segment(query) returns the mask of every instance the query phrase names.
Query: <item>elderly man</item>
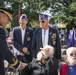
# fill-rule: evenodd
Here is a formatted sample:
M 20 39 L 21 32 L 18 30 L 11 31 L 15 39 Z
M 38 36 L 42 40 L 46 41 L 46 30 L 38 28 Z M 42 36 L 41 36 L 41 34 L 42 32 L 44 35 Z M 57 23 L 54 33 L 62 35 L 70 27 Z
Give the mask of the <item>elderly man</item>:
M 18 70 L 19 70 L 23 69 L 25 65 L 24 65 L 18 61 L 18 58 L 17 60 L 9 50 L 7 45 L 6 38 L 5 28 L 8 23 L 11 23 L 9 22 L 13 19 L 12 18 L 14 12 L 12 10 L 5 8 L 0 7 L 0 73 L 1 75 L 5 75 L 3 61 L 3 59 L 7 60 L 10 64 L 12 66 Z
M 23 14 L 20 16 L 19 23 L 20 26 L 14 27 L 13 30 L 13 44 L 16 49 L 21 53 L 19 54 L 18 55 L 18 59 L 23 62 L 29 63 L 31 60 L 30 49 L 31 51 L 31 43 L 33 32 L 32 28 L 28 27 L 27 25 L 28 19 L 26 14 Z
M 61 68 L 60 73 L 60 75 L 76 75 L 76 48 L 75 47 L 71 47 L 67 49 L 66 54 L 67 52 L 67 57 L 68 63 L 64 64 Z
M 54 53 L 54 48 L 51 46 L 48 45 L 46 46 L 45 47 L 41 49 L 42 50 L 37 53 L 37 58 L 35 59 L 33 59 L 33 61 L 25 68 L 29 69 L 26 71 L 29 72 L 27 73 L 31 72 L 31 75 L 58 75 L 57 71 L 58 67 L 58 60 L 53 57 Z M 28 74 L 28 75 L 29 75 L 30 74 Z
M 33 35 L 32 45 L 31 50 L 32 57 L 35 58 L 37 54 L 40 50 L 40 47 L 45 47 L 46 45 L 50 45 L 54 47 L 55 49 L 55 51 L 54 56 L 58 59 L 60 60 L 61 58 L 61 47 L 60 42 L 59 35 L 56 29 L 51 28 L 49 25 L 48 15 L 44 14 L 40 14 L 39 17 L 40 27 L 36 28 Z

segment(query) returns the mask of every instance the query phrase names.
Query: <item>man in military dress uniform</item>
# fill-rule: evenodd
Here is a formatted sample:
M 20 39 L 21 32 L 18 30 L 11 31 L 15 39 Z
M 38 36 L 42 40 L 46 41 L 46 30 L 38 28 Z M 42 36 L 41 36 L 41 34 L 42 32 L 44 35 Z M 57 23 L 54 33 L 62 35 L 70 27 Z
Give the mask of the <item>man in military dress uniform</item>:
M 55 48 L 55 52 L 54 56 L 58 59 L 60 60 L 61 58 L 61 47 L 60 42 L 59 35 L 56 29 L 51 28 L 48 24 L 49 24 L 48 15 L 46 14 L 41 14 L 39 15 L 40 27 L 36 28 L 33 35 L 32 46 L 31 51 L 33 59 L 35 56 L 36 58 L 37 53 L 40 51 L 40 47 L 45 47 L 46 45 L 50 45 L 54 47 Z
M 17 60 L 9 50 L 7 45 L 6 38 L 5 27 L 12 19 L 13 14 L 14 12 L 12 10 L 5 8 L 0 7 L 0 75 L 5 75 L 4 68 L 3 59 L 7 60 L 10 64 L 10 65 L 16 69 L 17 70 L 22 70 L 23 69 L 25 65 L 22 63 L 18 61 L 18 58 Z

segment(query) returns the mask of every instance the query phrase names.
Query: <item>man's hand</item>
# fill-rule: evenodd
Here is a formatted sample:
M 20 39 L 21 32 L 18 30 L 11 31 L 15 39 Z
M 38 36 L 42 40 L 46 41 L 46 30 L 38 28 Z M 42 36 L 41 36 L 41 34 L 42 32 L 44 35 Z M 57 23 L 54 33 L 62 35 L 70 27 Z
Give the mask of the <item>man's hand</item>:
M 25 68 L 26 64 L 21 62 L 20 63 L 20 64 L 16 70 L 21 70 Z
M 29 52 L 27 51 L 29 50 L 25 47 L 21 50 L 25 53 Z
M 21 51 L 19 55 L 21 56 L 25 56 L 24 55 Z
M 42 56 L 41 61 L 44 65 L 46 62 L 44 58 L 44 54 L 42 52 Z

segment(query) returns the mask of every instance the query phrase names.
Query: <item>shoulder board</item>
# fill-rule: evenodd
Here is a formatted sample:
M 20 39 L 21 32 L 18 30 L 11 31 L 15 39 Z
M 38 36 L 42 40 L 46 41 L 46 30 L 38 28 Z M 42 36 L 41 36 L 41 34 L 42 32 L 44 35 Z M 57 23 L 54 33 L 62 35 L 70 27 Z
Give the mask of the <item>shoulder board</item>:
M 15 61 L 14 57 L 12 60 L 14 63 L 10 65 L 13 66 L 17 65 L 18 61 L 17 58 Z
M 1 25 L 0 28 L 3 28 L 4 29 Z

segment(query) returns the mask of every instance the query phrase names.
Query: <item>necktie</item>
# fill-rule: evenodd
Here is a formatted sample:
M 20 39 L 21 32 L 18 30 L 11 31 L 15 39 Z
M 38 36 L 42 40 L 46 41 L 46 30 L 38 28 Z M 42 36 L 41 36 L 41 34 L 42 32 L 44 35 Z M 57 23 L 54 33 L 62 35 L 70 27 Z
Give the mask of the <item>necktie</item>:
M 45 37 L 46 31 L 44 29 L 44 39 L 43 48 L 45 45 Z

